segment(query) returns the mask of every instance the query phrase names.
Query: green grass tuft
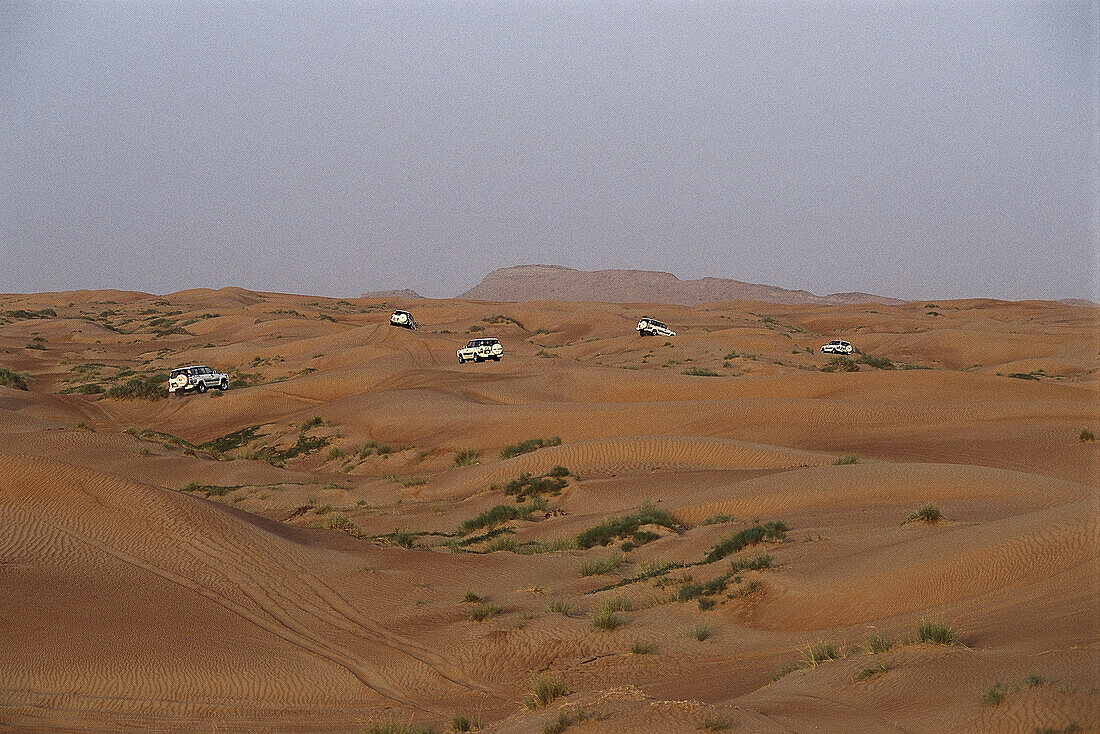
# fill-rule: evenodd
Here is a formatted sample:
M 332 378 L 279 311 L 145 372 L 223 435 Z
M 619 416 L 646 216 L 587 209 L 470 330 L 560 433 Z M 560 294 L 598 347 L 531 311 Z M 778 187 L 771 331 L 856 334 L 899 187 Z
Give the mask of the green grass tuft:
M 1092 430 L 1087 428 L 1083 428 L 1079 433 L 1078 438 L 1079 442 L 1083 443 L 1092 442 L 1095 440 L 1095 436 Z M 1 380 L 0 384 L 2 384 Z
M 667 528 L 678 532 L 683 528 L 682 524 L 665 511 L 655 508 L 652 504 L 646 503 L 633 514 L 611 519 L 582 532 L 577 537 L 578 548 L 586 549 L 598 545 L 605 546 L 616 540 L 632 536 L 644 525 L 655 525 Z
M 840 457 L 839 457 L 834 461 L 834 465 L 848 465 L 861 463 L 857 456 L 851 455 L 845 455 Z
M 883 635 L 879 634 L 873 634 L 867 639 L 866 648 L 870 654 L 878 654 L 886 652 L 892 647 L 892 643 Z
M 705 641 L 711 637 L 713 632 L 712 628 L 709 625 L 700 623 L 686 629 L 683 633 L 685 637 L 689 637 L 701 642 Z
M 469 611 L 469 616 L 472 621 L 481 622 L 492 617 L 497 616 L 503 612 L 503 608 L 498 605 L 486 602 L 479 603 Z
M 24 373 L 19 373 L 7 368 L 0 368 L 0 386 L 8 387 L 19 390 L 29 391 L 28 381 L 28 375 Z
M 471 448 L 457 451 L 453 460 L 453 466 L 458 467 L 468 466 L 480 463 L 478 451 Z
M 951 628 L 945 624 L 940 622 L 923 622 L 918 628 L 916 639 L 918 642 L 922 643 L 952 646 L 960 644 L 959 638 L 956 632 Z
M 709 714 L 697 728 L 704 731 L 716 732 L 729 731 L 733 726 L 733 722 L 730 718 L 712 714 Z
M 656 645 L 652 642 L 637 640 L 631 644 L 629 651 L 634 655 L 645 655 L 653 653 L 656 649 Z
M 984 705 L 994 707 L 998 706 L 1004 699 L 1008 692 L 1007 688 L 1002 681 L 997 681 L 983 694 L 981 700 Z
M 472 717 L 463 713 L 456 713 L 451 718 L 451 728 L 453 732 L 463 733 L 483 729 L 481 719 L 475 716 Z
M 890 665 L 880 664 L 878 665 L 865 667 L 855 673 L 852 677 L 852 682 L 860 682 L 874 678 L 883 675 L 890 670 Z
M 605 631 L 613 631 L 623 626 L 627 623 L 624 618 L 610 611 L 604 610 L 593 616 L 591 620 L 592 626 Z
M 788 527 L 781 521 L 774 521 L 762 525 L 758 525 L 742 530 L 735 534 L 724 539 L 715 545 L 708 553 L 704 559 L 704 563 L 710 563 L 722 559 L 739 551 L 745 547 L 759 543 L 765 540 L 781 540 L 785 538 Z
M 561 437 L 555 436 L 549 439 L 534 438 L 505 446 L 501 452 L 501 458 L 506 459 L 527 453 L 532 452 L 544 447 L 549 447 L 561 445 Z
M 624 565 L 625 559 L 621 556 L 617 555 L 613 555 L 602 559 L 586 559 L 578 568 L 578 572 L 580 576 L 584 577 L 596 575 L 606 575 L 613 574 Z
M 929 524 L 935 524 L 943 519 L 943 514 L 937 506 L 930 503 L 911 513 L 903 520 L 902 525 L 912 522 L 923 522 Z
M 569 692 L 568 688 L 564 682 L 560 680 L 546 678 L 539 676 L 532 680 L 531 687 L 531 694 L 525 697 L 524 702 L 527 708 L 534 710 L 545 707 L 559 698 L 566 696 Z

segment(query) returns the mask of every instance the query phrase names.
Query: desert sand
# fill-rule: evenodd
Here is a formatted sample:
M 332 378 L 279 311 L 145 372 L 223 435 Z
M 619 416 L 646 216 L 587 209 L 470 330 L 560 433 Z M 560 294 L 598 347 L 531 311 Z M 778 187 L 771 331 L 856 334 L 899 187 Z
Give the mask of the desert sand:
M 690 306 L 561 302 L 505 303 L 384 297 L 344 300 L 228 289 L 158 295 L 110 290 L 0 296 L 0 367 L 26 376 L 0 389 L 0 731 L 398 732 L 476 727 L 495 732 L 971 732 L 1100 731 L 1100 449 L 1082 430 L 1098 431 L 1098 307 L 1060 303 L 976 300 L 836 305 L 728 301 Z M 207 364 L 234 377 L 230 390 L 167 398 L 140 397 L 142 380 L 187 364 Z M 501 338 L 503 361 L 459 365 L 454 351 L 475 335 Z M 818 346 L 835 337 L 853 342 L 856 371 L 830 370 Z M 560 490 L 550 478 L 520 503 L 506 491 L 516 477 L 553 473 L 568 470 Z M 679 332 L 674 339 L 639 337 L 633 326 L 643 314 L 662 319 Z M 417 333 L 387 325 L 396 306 L 416 314 Z M 505 448 L 540 438 L 544 447 L 502 459 Z M 591 533 L 609 519 L 634 517 L 644 507 L 646 516 Z M 931 522 L 906 518 L 929 504 Z

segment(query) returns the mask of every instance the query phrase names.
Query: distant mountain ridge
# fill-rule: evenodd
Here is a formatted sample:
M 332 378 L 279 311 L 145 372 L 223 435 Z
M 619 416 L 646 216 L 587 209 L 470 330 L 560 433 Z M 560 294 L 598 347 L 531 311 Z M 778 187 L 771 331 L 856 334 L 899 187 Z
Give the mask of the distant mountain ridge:
M 548 300 L 582 302 L 638 303 L 649 302 L 692 306 L 707 302 L 731 300 L 759 301 L 782 304 L 810 304 L 839 305 L 859 303 L 900 304 L 906 301 L 864 293 L 841 293 L 819 296 L 804 290 L 795 290 L 728 279 L 710 277 L 694 280 L 682 280 L 668 272 L 614 269 L 595 271 L 583 271 L 556 265 L 523 265 L 494 270 L 485 276 L 479 284 L 456 297 L 461 299 L 512 302 Z

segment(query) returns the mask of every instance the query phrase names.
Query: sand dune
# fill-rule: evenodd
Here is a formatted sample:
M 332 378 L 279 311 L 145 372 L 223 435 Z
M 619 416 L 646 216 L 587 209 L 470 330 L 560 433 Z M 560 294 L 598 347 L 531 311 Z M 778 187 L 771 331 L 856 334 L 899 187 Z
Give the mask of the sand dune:
M 159 296 L 117 291 L 0 295 L 0 367 L 25 376 L 0 385 L 0 701 L 1 731 L 375 731 L 389 723 L 450 729 L 456 713 L 476 719 L 487 732 L 538 732 L 561 717 L 570 732 L 822 731 L 969 732 L 1100 731 L 1100 448 L 1080 432 L 1098 429 L 1097 307 L 1079 304 L 982 300 L 862 304 L 707 302 L 699 305 L 450 301 L 391 296 L 341 300 L 225 288 Z M 235 386 L 225 393 L 153 399 L 163 370 L 195 362 L 231 372 Z M 458 365 L 455 349 L 486 334 L 505 343 L 503 361 Z M 632 328 L 642 313 L 664 319 L 679 332 L 674 339 L 639 338 Z M 567 692 L 544 705 L 524 705 L 535 677 L 561 682 Z M 853 341 L 855 372 L 817 351 L 831 337 Z M 559 466 L 569 470 L 560 487 L 551 482 L 505 491 L 516 478 L 545 476 Z M 396 304 L 415 312 L 417 333 L 388 327 L 389 312 Z M 941 622 L 958 644 L 920 641 L 919 626 Z M 905 519 L 928 504 L 941 513 L 934 523 Z M 806 663 L 809 649 L 833 651 Z

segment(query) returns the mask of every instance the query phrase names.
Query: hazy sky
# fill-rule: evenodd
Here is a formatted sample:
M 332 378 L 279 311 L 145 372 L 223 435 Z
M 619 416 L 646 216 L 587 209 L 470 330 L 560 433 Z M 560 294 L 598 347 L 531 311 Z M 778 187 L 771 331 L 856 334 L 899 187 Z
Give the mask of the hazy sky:
M 31 3 L 0 3 L 0 292 L 110 287 L 158 292 L 224 286 L 342 296 L 407 285 L 429 296 L 454 296 L 497 267 L 529 263 L 666 270 L 684 278 L 715 276 L 827 292 L 859 290 L 901 297 L 1098 297 L 1098 45 L 1100 2 L 606 3 Z

